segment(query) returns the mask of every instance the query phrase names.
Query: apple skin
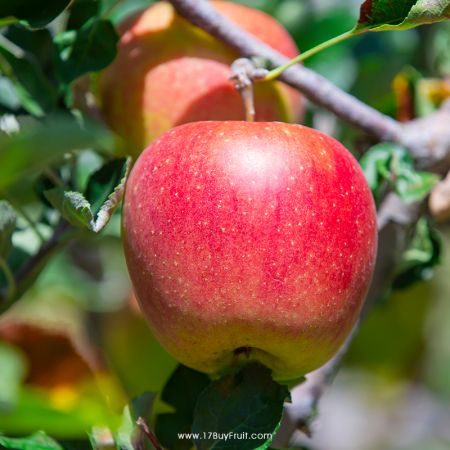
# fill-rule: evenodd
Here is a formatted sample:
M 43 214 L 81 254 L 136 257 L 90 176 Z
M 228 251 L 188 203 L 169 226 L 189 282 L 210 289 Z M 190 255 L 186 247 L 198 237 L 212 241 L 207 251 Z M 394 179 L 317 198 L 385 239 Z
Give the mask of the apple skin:
M 101 113 L 108 125 L 126 140 L 128 152 L 136 157 L 152 140 L 175 126 L 185 123 L 206 120 L 245 120 L 245 115 L 242 100 L 230 80 L 230 65 L 239 55 L 228 47 L 176 15 L 172 6 L 165 2 L 159 2 L 123 23 L 119 29 L 121 35 L 116 59 L 99 77 L 97 88 Z M 226 1 L 213 1 L 214 6 L 223 14 L 252 34 L 290 58 L 296 56 L 300 52 L 285 29 L 271 17 L 260 11 Z M 302 108 L 300 94 L 292 88 L 279 82 L 257 83 L 255 90 L 256 121 L 298 121 Z
M 371 193 L 357 161 L 338 141 L 315 130 L 299 125 L 279 123 L 278 122 L 199 122 L 180 126 L 162 136 L 143 152 L 133 168 L 126 189 L 123 214 L 123 238 L 128 269 L 141 307 L 153 331 L 164 347 L 181 363 L 212 375 L 219 375 L 242 360 L 257 361 L 272 369 L 274 378 L 280 381 L 292 380 L 320 366 L 334 354 L 349 333 L 358 315 L 372 276 L 377 244 L 376 213 Z

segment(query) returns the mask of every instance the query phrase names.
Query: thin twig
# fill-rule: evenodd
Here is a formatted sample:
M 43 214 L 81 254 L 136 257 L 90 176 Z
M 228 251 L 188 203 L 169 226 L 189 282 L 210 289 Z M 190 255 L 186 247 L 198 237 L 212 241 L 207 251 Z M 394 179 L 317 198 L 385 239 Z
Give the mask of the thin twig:
M 0 269 L 3 273 L 5 277 L 7 285 L 7 292 L 6 297 L 7 301 L 14 297 L 17 289 L 16 282 L 14 276 L 6 260 L 2 257 L 0 257 Z
M 28 259 L 15 275 L 14 279 L 16 288 L 13 296 L 6 298 L 0 297 L 0 314 L 5 311 L 18 299 L 25 293 L 28 288 L 34 281 L 44 268 L 52 256 L 62 247 L 75 237 L 74 229 L 65 221 L 61 221 L 55 229 L 52 236 L 43 244 L 35 255 Z
M 163 449 L 159 443 L 156 436 L 152 431 L 146 422 L 144 418 L 140 417 L 139 417 L 136 422 L 136 423 L 140 430 L 145 434 L 152 444 L 155 449 L 156 450 L 163 450 Z
M 18 203 L 14 201 L 14 199 L 7 195 L 3 194 L 3 196 L 14 208 L 22 217 L 25 220 L 41 243 L 45 243 L 45 238 L 38 228 L 38 226 L 30 216 L 23 206 Z

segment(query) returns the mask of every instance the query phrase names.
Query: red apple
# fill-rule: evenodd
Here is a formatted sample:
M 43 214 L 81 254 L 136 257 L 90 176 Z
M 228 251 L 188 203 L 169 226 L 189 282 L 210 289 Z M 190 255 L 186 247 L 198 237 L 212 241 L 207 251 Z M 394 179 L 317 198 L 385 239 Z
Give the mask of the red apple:
M 291 380 L 320 366 L 335 353 L 355 323 L 371 279 L 377 243 L 376 214 L 371 193 L 357 161 L 339 142 L 315 130 L 299 125 L 276 123 L 224 122 L 199 122 L 180 126 L 162 136 L 143 152 L 133 168 L 126 190 L 123 215 L 124 248 L 130 274 L 142 309 L 157 338 L 174 357 L 187 366 L 214 375 L 222 373 L 242 359 L 256 360 L 272 369 L 275 379 L 282 381 Z
M 126 140 L 129 153 L 136 156 L 154 139 L 166 131 L 180 124 L 204 120 L 243 120 L 245 116 L 242 102 L 230 79 L 230 63 L 239 56 L 228 47 L 176 15 L 172 6 L 164 1 L 154 5 L 123 23 L 120 28 L 121 36 L 117 58 L 110 67 L 101 74 L 98 85 L 101 111 L 108 124 Z M 288 57 L 295 57 L 299 52 L 295 44 L 285 29 L 271 17 L 260 11 L 236 4 L 223 1 L 213 1 L 214 6 L 225 16 Z M 300 109 L 300 96 L 297 91 L 279 82 L 257 83 L 255 96 L 257 121 L 294 121 L 298 118 Z

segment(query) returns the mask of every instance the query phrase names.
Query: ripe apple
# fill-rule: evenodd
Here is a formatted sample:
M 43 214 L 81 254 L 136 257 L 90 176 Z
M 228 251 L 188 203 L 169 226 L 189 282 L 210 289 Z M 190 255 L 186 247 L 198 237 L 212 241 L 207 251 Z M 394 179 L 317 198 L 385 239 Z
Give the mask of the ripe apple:
M 320 366 L 335 353 L 351 329 L 357 317 L 371 279 L 377 243 L 376 214 L 372 196 L 358 163 L 339 142 L 315 130 L 303 126 L 281 123 L 228 121 L 224 122 L 198 122 L 180 126 L 162 136 L 143 152 L 133 168 L 126 190 L 123 215 L 124 248 L 128 267 L 138 299 L 151 328 L 164 347 L 183 364 L 216 376 L 242 360 L 257 361 L 272 369 L 274 378 L 281 381 L 291 380 Z
M 154 139 L 169 129 L 184 123 L 206 120 L 243 120 L 245 116 L 242 100 L 230 80 L 230 65 L 239 55 L 228 47 L 175 14 L 173 7 L 169 3 L 159 2 L 123 23 L 119 29 L 121 36 L 116 59 L 100 76 L 97 87 L 101 112 L 106 121 L 127 143 L 127 150 L 136 157 Z M 271 17 L 260 11 L 237 4 L 221 1 L 213 1 L 214 6 L 225 16 L 288 57 L 295 57 L 299 52 L 295 44 L 285 29 Z M 256 121 L 294 121 L 298 119 L 301 105 L 299 92 L 279 82 L 268 82 L 255 85 Z

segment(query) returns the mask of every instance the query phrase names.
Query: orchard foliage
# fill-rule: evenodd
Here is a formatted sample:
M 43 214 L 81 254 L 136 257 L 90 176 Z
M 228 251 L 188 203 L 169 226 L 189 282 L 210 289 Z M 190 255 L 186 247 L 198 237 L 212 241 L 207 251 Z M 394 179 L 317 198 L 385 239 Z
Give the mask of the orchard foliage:
M 65 336 L 48 330 L 23 328 L 25 338 L 33 336 L 32 342 L 58 342 L 91 383 L 82 383 L 76 377 L 61 389 L 52 389 L 28 375 L 25 355 L 14 346 L 0 341 L 0 434 L 0 449 L 45 450 L 103 448 L 158 448 L 157 440 L 168 449 L 227 448 L 227 442 L 215 437 L 194 441 L 177 439 L 177 432 L 248 432 L 275 433 L 280 425 L 283 402 L 290 398 L 287 388 L 273 381 L 265 368 L 252 366 L 212 382 L 206 376 L 177 364 L 159 348 L 142 323 L 129 310 L 119 317 L 112 314 L 125 294 L 126 276 L 118 245 L 120 234 L 120 204 L 132 161 L 123 152 L 124 144 L 103 123 L 95 107 L 95 92 L 80 100 L 78 92 L 116 57 L 118 38 L 116 26 L 127 14 L 152 4 L 151 0 L 3 0 L 0 4 L 0 313 L 9 313 L 12 306 L 32 299 L 45 298 L 44 316 L 65 325 L 66 314 L 84 325 L 102 325 L 102 335 L 91 349 L 101 347 L 109 359 L 112 370 L 106 376 L 102 363 L 90 368 Z M 302 50 L 311 49 L 345 32 L 351 39 L 312 55 L 305 64 L 379 110 L 405 121 L 437 110 L 449 93 L 450 53 L 449 2 L 440 0 L 364 0 L 359 11 L 341 7 L 330 8 L 321 14 L 299 2 L 266 0 L 259 2 L 255 2 L 284 23 Z M 336 126 L 335 118 L 311 105 L 306 118 L 307 124 L 328 129 L 358 155 L 377 203 L 392 190 L 408 203 L 423 201 L 440 177 L 417 169 L 406 148 L 388 143 L 375 144 L 344 125 Z M 392 288 L 403 288 L 418 280 L 428 279 L 440 255 L 440 242 L 425 212 L 413 231 L 412 247 L 400 257 Z M 257 442 L 233 441 L 233 449 L 268 448 L 272 440 L 267 438 Z M 66 298 L 76 299 L 84 312 L 74 313 Z M 62 313 L 57 312 L 51 298 L 64 297 Z M 36 362 L 42 371 L 48 370 L 47 360 Z M 28 357 L 43 350 L 31 346 Z M 135 425 L 140 417 L 150 428 Z M 410 28 L 437 22 L 431 27 Z M 94 377 L 101 386 L 94 389 Z M 393 33 L 370 33 L 387 30 Z

